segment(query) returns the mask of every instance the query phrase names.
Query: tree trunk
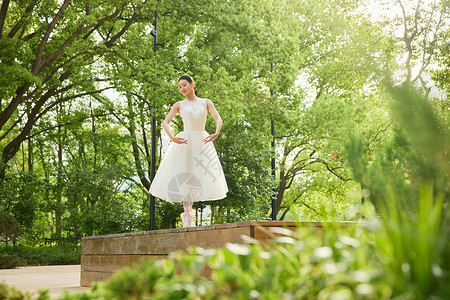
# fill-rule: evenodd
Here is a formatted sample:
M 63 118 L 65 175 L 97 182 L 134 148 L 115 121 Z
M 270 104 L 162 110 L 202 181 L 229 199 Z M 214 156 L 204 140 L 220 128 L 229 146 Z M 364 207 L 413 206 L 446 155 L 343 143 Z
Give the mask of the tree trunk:
M 276 214 L 274 215 L 277 215 L 280 209 L 282 201 L 284 196 L 284 191 L 285 193 L 287 182 L 288 184 L 287 179 L 284 173 L 284 171 L 280 171 L 280 180 L 279 184 L 277 188 L 276 203 Z
M 195 226 L 198 226 L 198 209 L 195 209 L 195 217 L 196 221 L 195 222 Z
M 76 190 L 74 200 L 73 217 L 73 237 L 76 238 L 77 236 L 77 222 L 78 210 L 79 186 L 79 180 L 77 180 L 76 186 Z
M 61 213 L 62 204 L 61 206 L 62 198 L 62 194 L 61 190 L 62 186 L 62 177 L 63 151 L 62 138 L 61 127 L 58 127 L 57 133 L 58 135 L 58 151 L 57 153 L 58 157 L 57 168 L 58 166 L 57 177 L 57 192 L 55 212 L 55 238 L 58 239 L 59 243 L 62 235 L 62 216 L 61 218 L 62 212 Z M 61 112 L 61 105 L 59 108 L 59 115 Z
M 202 223 L 203 219 L 202 221 L 203 215 L 203 206 L 200 211 L 200 225 L 198 226 L 202 226 Z
M 21 144 L 22 152 L 21 150 L 22 156 L 22 172 L 25 173 L 25 162 L 26 160 L 25 155 L 25 151 L 24 146 L 25 145 Z
M 223 206 L 219 206 L 215 219 L 215 224 L 219 224 L 219 220 L 222 208 L 223 208 Z
M 150 188 L 150 181 L 146 178 L 140 159 L 139 147 L 137 141 L 135 129 L 135 114 L 133 110 L 133 103 L 131 97 L 131 95 L 127 95 L 128 104 L 129 120 L 128 131 L 130 132 L 132 147 L 132 153 L 134 158 L 136 170 L 142 184 L 148 192 Z
M 93 170 L 93 174 L 96 174 L 97 164 L 98 149 L 96 141 L 96 133 L 95 116 L 93 112 L 92 106 L 92 102 L 91 101 L 89 102 L 91 117 L 91 128 L 93 135 L 93 143 L 94 153 Z
M 213 223 L 215 212 L 215 206 L 211 206 L 211 210 L 210 221 L 210 225 L 213 225 Z
M 33 170 L 33 164 L 32 147 L 32 139 L 30 138 L 28 138 L 28 172 L 30 172 L 30 174 Z

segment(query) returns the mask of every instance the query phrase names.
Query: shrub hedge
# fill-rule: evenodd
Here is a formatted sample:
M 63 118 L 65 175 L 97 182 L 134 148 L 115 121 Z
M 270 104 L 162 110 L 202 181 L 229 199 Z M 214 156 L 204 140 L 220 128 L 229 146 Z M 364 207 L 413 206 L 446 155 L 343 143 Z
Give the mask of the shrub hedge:
M 8 269 L 23 266 L 53 265 L 61 265 L 80 264 L 81 260 L 81 253 L 80 246 L 75 247 L 71 246 L 52 246 L 30 247 L 18 245 L 14 247 L 10 246 L 4 246 L 0 247 L 0 269 Z

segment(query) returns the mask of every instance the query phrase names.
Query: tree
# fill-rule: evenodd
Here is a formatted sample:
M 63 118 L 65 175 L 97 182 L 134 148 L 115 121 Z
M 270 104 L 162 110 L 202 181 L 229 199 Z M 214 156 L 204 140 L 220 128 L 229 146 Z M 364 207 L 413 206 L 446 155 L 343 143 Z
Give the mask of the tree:
M 0 124 L 2 160 L 3 164 L 0 170 L 0 179 L 5 179 L 5 164 L 12 159 L 19 149 L 21 143 L 25 141 L 42 117 L 55 109 L 57 105 L 78 97 L 97 94 L 110 87 L 100 87 L 97 83 L 104 80 L 91 68 L 102 55 L 115 52 L 114 48 L 133 23 L 139 19 L 145 19 L 147 15 L 146 8 L 152 4 L 146 1 L 137 3 L 126 1 L 111 1 L 100 5 L 99 1 L 77 2 L 66 0 L 61 3 L 50 1 L 41 2 L 29 1 L 22 3 L 3 1 L 0 16 L 0 28 L 2 49 L 1 56 L 2 88 L 0 94 L 1 103 Z
M 376 38 L 377 29 L 361 15 L 356 14 L 351 5 L 344 1 L 332 2 L 305 3 L 301 6 L 286 2 L 282 12 L 278 12 L 282 17 L 280 23 L 292 25 L 282 33 L 294 37 L 290 40 L 295 50 L 282 56 L 281 67 L 276 63 L 272 81 L 267 84 L 275 92 L 270 109 L 272 118 L 277 121 L 277 161 L 279 168 L 277 190 L 277 213 L 282 210 L 278 218 L 284 218 L 294 205 L 299 202 L 318 217 L 327 204 L 322 204 L 315 207 L 304 201 L 314 193 L 345 194 L 342 189 L 353 189 L 353 185 L 343 184 L 353 179 L 343 158 L 345 154 L 342 145 L 347 134 L 346 128 L 356 126 L 349 121 L 353 120 L 363 128 L 370 124 L 360 125 L 369 120 L 363 116 L 367 110 L 369 92 L 367 86 L 375 87 L 381 76 L 381 69 L 377 63 L 377 53 L 384 49 L 384 40 Z M 289 82 L 278 77 L 285 77 L 287 73 L 293 80 Z M 341 184 L 330 185 L 328 180 L 339 180 Z M 288 72 L 285 65 L 292 60 L 291 68 Z M 338 200 L 345 203 L 345 195 Z M 333 192 L 326 186 L 334 186 Z M 325 202 L 326 198 L 315 202 Z M 347 200 L 349 206 L 354 205 Z
M 398 0 L 384 5 L 394 5 L 399 9 L 395 17 L 384 16 L 379 23 L 390 45 L 385 54 L 387 80 L 383 81 L 379 94 L 386 106 L 391 106 L 391 110 L 385 113 L 388 118 L 374 137 L 384 136 L 384 140 L 376 148 L 372 146 L 373 138 L 363 134 L 352 138 L 347 151 L 351 153 L 350 160 L 355 179 L 361 182 L 363 191 L 370 187 L 370 196 L 365 195 L 375 206 L 378 211 L 387 201 L 390 191 L 386 186 L 392 184 L 401 197 L 409 197 L 401 193 L 407 190 L 413 194 L 417 194 L 417 189 L 405 188 L 405 183 L 412 181 L 415 187 L 419 187 L 427 178 L 442 187 L 441 167 L 432 167 L 434 159 L 424 157 L 431 153 L 441 158 L 438 153 L 446 143 L 445 130 L 441 130 L 446 122 L 446 99 L 431 99 L 430 91 L 434 83 L 429 80 L 430 68 L 437 63 L 443 67 L 442 58 L 445 52 L 445 31 L 448 25 L 448 5 L 444 2 L 427 3 L 422 1 L 410 2 Z M 400 83 L 401 87 L 390 88 L 395 83 Z M 424 145 L 430 145 L 433 149 L 424 149 Z M 439 84 L 442 77 L 434 76 Z M 443 144 L 435 144 L 439 138 Z M 415 205 L 415 201 L 411 201 L 411 208 Z M 393 59 L 397 59 L 400 63 L 396 64 Z M 423 96 L 415 93 L 420 90 Z M 388 178 L 383 182 L 380 177 Z M 424 127 L 428 133 L 424 135 Z M 388 182 L 394 178 L 396 182 Z
M 429 79 L 428 72 L 430 67 L 438 61 L 437 57 L 445 39 L 441 38 L 449 24 L 449 16 L 450 12 L 446 1 L 434 1 L 432 2 L 419 0 L 411 1 L 396 0 L 380 3 L 381 8 L 395 9 L 396 13 L 390 16 L 386 15 L 381 15 L 379 22 L 393 45 L 398 47 L 388 59 L 396 60 L 400 61 L 398 68 L 394 68 L 396 82 L 405 82 L 414 86 L 420 87 L 427 96 L 430 92 L 432 85 Z
M 450 57 L 450 41 L 449 43 L 450 35 L 450 30 L 447 29 L 447 31 L 441 33 L 440 38 L 447 42 L 441 44 L 437 57 L 438 64 L 436 68 L 432 72 L 432 79 L 437 83 L 437 87 L 441 89 L 445 94 L 445 96 L 441 97 L 440 102 L 441 111 L 443 115 L 442 118 L 448 118 L 448 111 L 450 108 Z

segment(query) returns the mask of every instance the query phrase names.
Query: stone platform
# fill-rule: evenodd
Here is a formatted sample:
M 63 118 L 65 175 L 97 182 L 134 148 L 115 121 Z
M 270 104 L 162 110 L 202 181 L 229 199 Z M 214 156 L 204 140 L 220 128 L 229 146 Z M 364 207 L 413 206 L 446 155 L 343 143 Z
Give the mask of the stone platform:
M 74 294 L 90 291 L 89 287 L 80 287 L 80 265 L 58 265 L 56 266 L 34 266 L 20 267 L 13 269 L 0 269 L 0 282 L 21 291 L 23 294 L 28 293 L 32 296 L 29 298 L 14 298 L 17 299 L 38 299 L 37 295 L 39 290 L 48 290 L 49 295 L 52 299 L 63 296 L 65 293 Z M 0 299 L 5 299 L 1 293 L 0 294 Z
M 225 247 L 226 243 L 243 243 L 242 235 L 261 241 L 272 238 L 268 230 L 273 227 L 286 228 L 295 230 L 299 224 L 295 222 L 271 221 L 256 221 L 184 228 L 137 232 L 87 237 L 82 238 L 81 247 L 82 256 L 81 261 L 81 271 L 80 282 L 81 286 L 89 286 L 94 282 L 106 280 L 116 271 L 144 259 L 156 258 L 157 259 L 166 258 L 169 253 L 177 251 L 185 251 L 191 246 L 196 246 L 208 249 Z M 321 229 L 323 222 L 302 222 L 301 225 Z

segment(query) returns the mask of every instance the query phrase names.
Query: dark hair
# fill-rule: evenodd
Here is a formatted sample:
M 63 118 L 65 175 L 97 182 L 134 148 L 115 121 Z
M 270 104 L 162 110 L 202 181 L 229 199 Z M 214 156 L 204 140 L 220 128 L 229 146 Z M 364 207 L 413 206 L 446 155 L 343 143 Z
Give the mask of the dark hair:
M 182 80 L 186 80 L 187 81 L 191 84 L 193 83 L 193 80 L 191 76 L 185 74 L 181 76 L 178 81 Z

